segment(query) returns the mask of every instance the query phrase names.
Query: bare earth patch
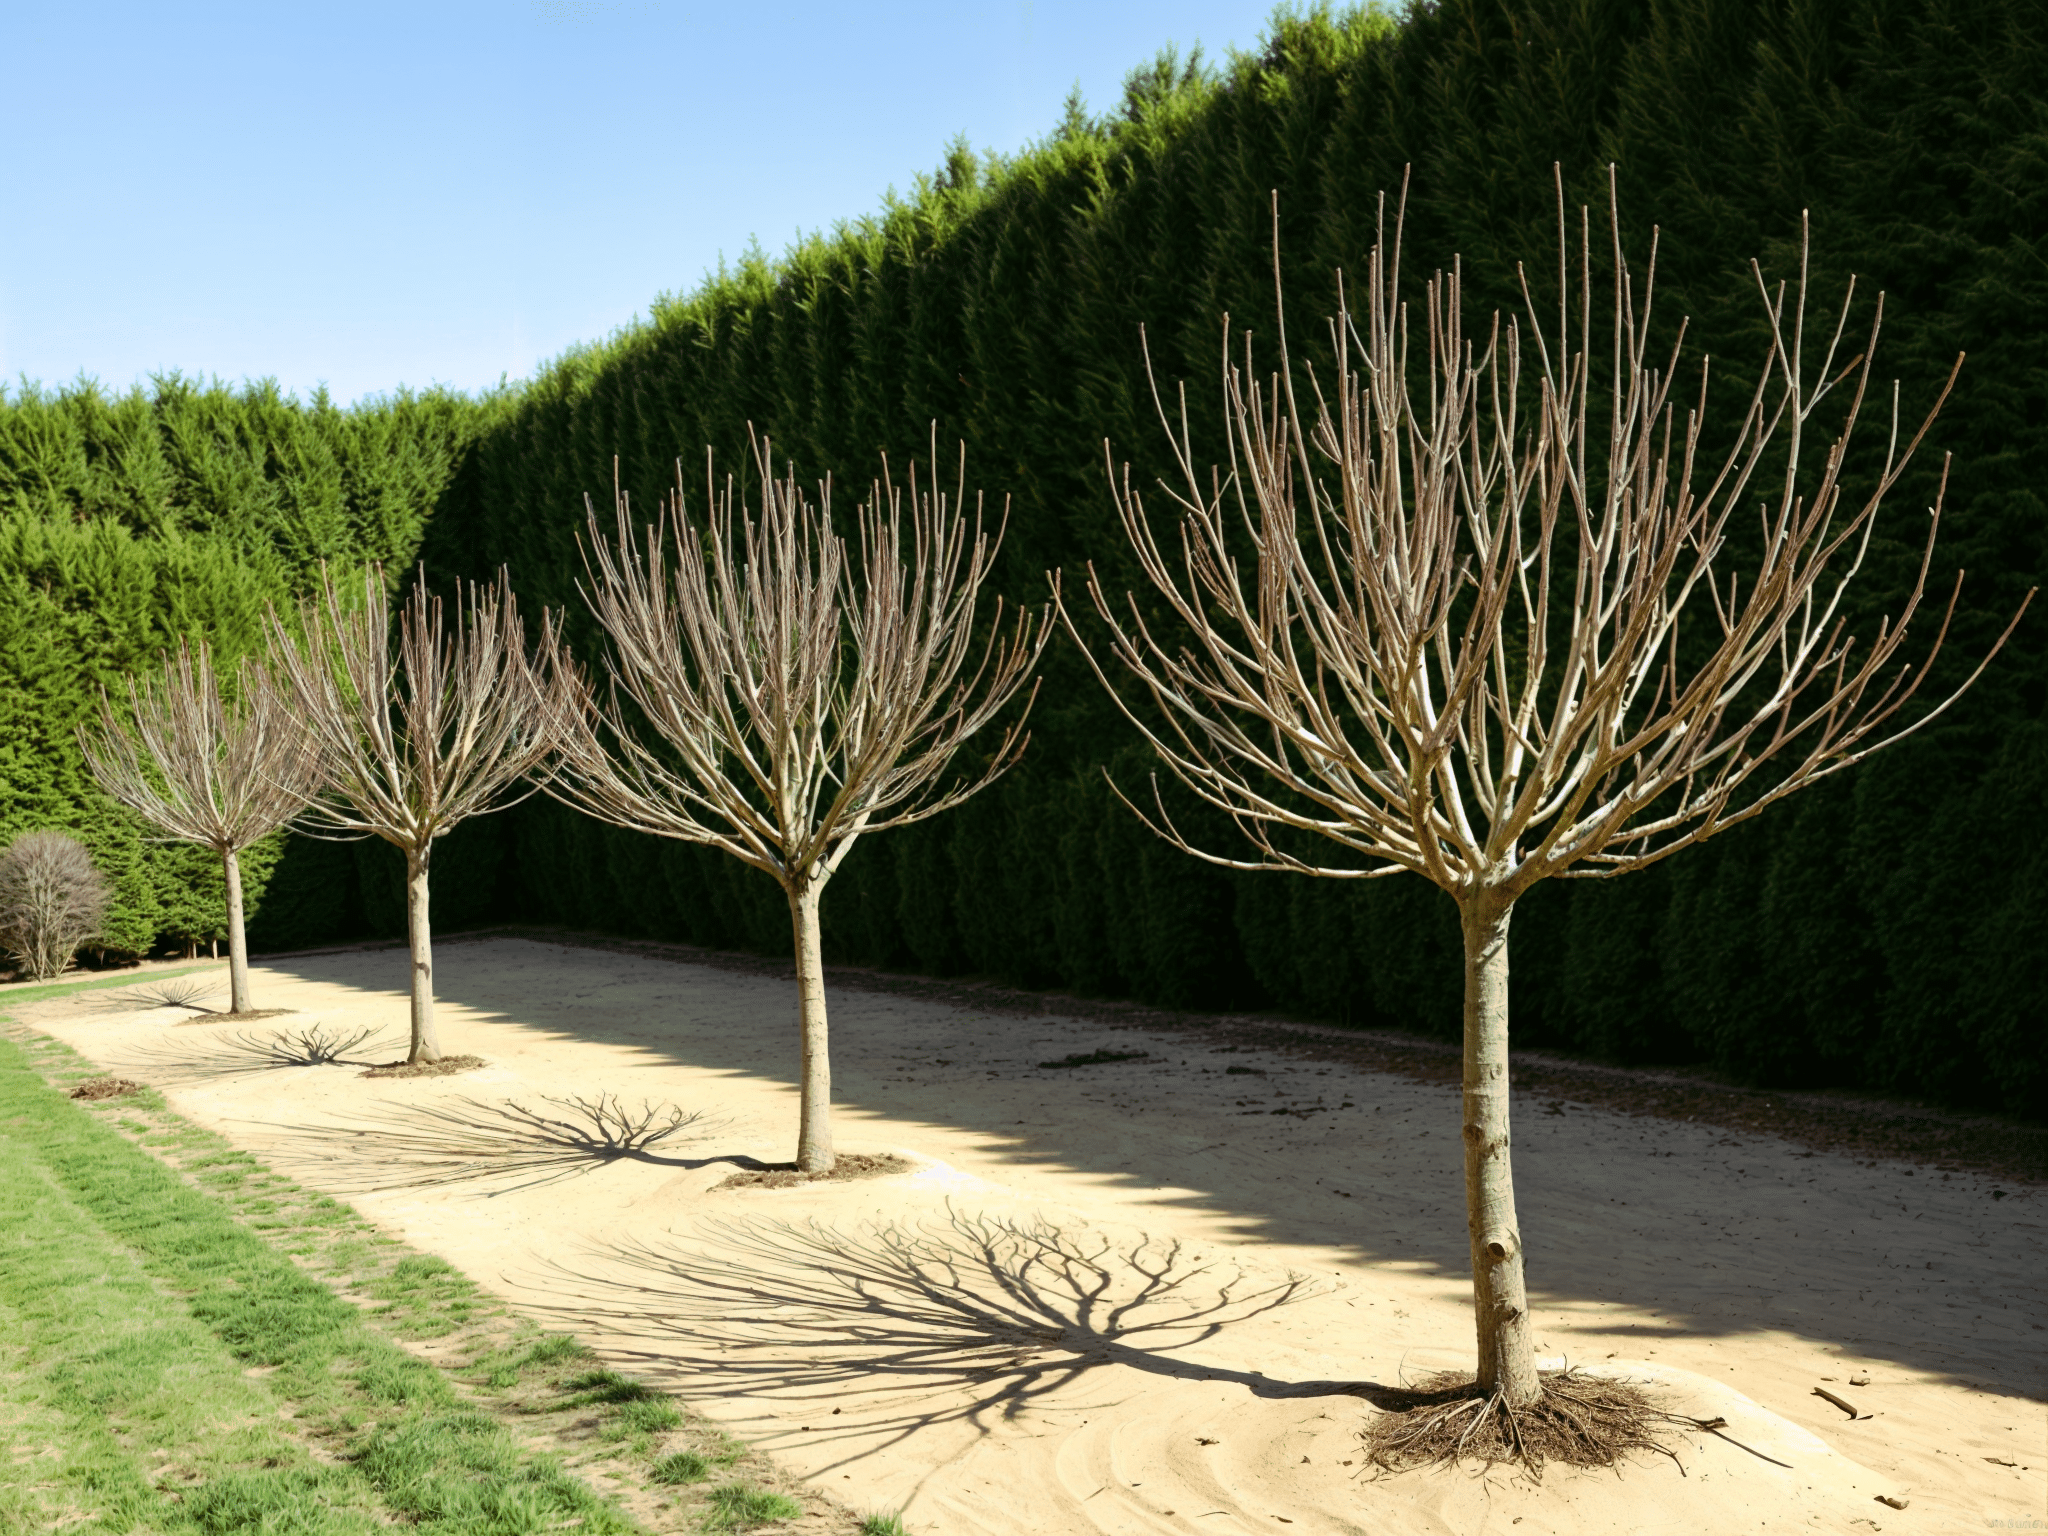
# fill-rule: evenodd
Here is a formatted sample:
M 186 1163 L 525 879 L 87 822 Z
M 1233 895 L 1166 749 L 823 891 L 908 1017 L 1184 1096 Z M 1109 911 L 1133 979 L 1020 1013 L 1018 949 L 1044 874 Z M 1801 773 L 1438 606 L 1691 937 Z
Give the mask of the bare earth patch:
M 486 1063 L 482 1058 L 469 1054 L 445 1057 L 434 1062 L 394 1062 L 371 1067 L 359 1075 L 364 1078 L 423 1078 L 447 1076 L 484 1067 Z
M 141 1091 L 143 1085 L 125 1078 L 105 1076 L 88 1079 L 80 1083 L 70 1091 L 69 1097 L 79 1100 L 95 1101 L 130 1095 Z
M 713 1190 L 748 1188 L 783 1189 L 818 1183 L 850 1181 L 882 1177 L 912 1171 L 914 1164 L 897 1154 L 843 1154 L 838 1157 L 831 1172 L 816 1174 L 803 1173 L 791 1165 L 744 1171 L 730 1176 L 712 1186 Z

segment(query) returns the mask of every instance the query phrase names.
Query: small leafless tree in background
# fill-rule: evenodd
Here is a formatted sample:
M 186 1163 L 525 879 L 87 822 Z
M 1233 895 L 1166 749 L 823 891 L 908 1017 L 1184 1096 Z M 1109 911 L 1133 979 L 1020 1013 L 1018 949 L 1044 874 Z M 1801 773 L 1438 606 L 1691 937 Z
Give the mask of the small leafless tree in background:
M 0 945 L 30 980 L 46 980 L 62 974 L 80 945 L 99 935 L 112 892 L 82 843 L 69 835 L 54 831 L 33 831 L 19 835 L 0 857 Z
M 242 664 L 229 698 L 224 696 L 204 642 L 194 651 L 182 642 L 159 679 L 129 680 L 129 719 L 121 722 L 104 693 L 98 729 L 80 726 L 81 747 L 101 788 L 173 840 L 200 843 L 220 854 L 225 874 L 232 1013 L 250 1011 L 240 852 L 302 811 L 318 785 L 318 760 L 307 735 L 260 667 Z
M 613 825 L 715 847 L 774 877 L 792 910 L 803 1058 L 798 1168 L 812 1174 L 833 1168 L 829 1052 L 819 926 L 822 891 L 860 835 L 925 819 L 960 803 L 1004 773 L 1025 747 L 1021 716 L 1008 726 L 986 765 L 957 783 L 939 785 L 955 754 L 1009 703 L 1026 681 L 1050 630 L 1024 611 L 1006 636 L 999 599 L 992 632 L 974 674 L 961 681 L 973 648 L 977 597 L 999 543 L 957 509 L 962 499 L 919 489 L 914 464 L 908 496 L 885 477 L 859 512 L 859 571 L 831 527 L 829 480 L 816 507 L 802 497 L 793 473 L 776 480 L 768 441 L 754 445 L 762 483 L 759 521 L 744 513 L 730 476 L 721 489 L 707 457 L 708 526 L 700 532 L 685 520 L 681 486 L 637 546 L 625 496 L 615 496 L 616 542 L 606 539 L 591 509 L 588 602 L 611 640 L 609 702 L 588 694 L 563 740 L 564 766 L 549 792 Z
M 1856 360 L 1838 364 L 1854 283 L 1825 349 L 1808 350 L 1805 257 L 1791 291 L 1755 277 L 1773 341 L 1731 451 L 1702 466 L 1702 410 L 1670 401 L 1679 350 L 1655 359 L 1648 340 L 1653 272 L 1631 274 L 1614 224 L 1611 351 L 1594 416 L 1593 240 L 1583 212 L 1573 264 L 1560 186 L 1559 305 L 1547 322 L 1524 284 L 1526 318 L 1467 335 L 1457 267 L 1426 285 L 1420 395 L 1409 386 L 1409 314 L 1397 295 L 1398 235 L 1373 247 L 1363 314 L 1341 306 L 1331 332 L 1337 371 L 1303 408 L 1281 334 L 1278 372 L 1258 383 L 1248 335 L 1239 364 L 1226 322 L 1222 381 L 1231 441 L 1228 471 L 1199 471 L 1187 431 L 1159 407 L 1178 459 L 1177 536 L 1162 549 L 1127 470 L 1117 492 L 1124 528 L 1177 625 L 1168 638 L 1137 613 L 1121 620 L 1091 571 L 1090 598 L 1157 714 L 1124 705 L 1165 764 L 1198 798 L 1230 815 L 1258 852 L 1235 859 L 1190 845 L 1154 794 L 1153 828 L 1188 852 L 1225 867 L 1362 879 L 1413 871 L 1457 902 L 1465 945 L 1463 1138 L 1481 1390 L 1512 1416 L 1540 1399 L 1509 1161 L 1508 922 L 1516 900 L 1542 879 L 1609 877 L 1645 867 L 1749 817 L 1916 730 L 1956 696 L 1913 719 L 1900 715 L 1933 663 L 1895 664 L 1924 590 L 1941 508 L 1932 507 L 1918 577 L 1901 613 L 1860 650 L 1841 613 L 1880 509 L 1928 426 L 1901 446 L 1895 392 L 1881 468 L 1853 501 L 1842 484 L 1850 439 L 1865 409 L 1882 303 Z M 1806 439 L 1830 398 L 1842 407 L 1824 452 Z M 1745 506 L 1758 517 L 1735 570 L 1726 568 Z M 1346 854 L 1325 865 L 1306 852 L 1318 837 Z
M 405 854 L 411 977 L 411 1063 L 441 1060 L 434 1021 L 429 879 L 433 842 L 473 816 L 508 807 L 532 792 L 511 793 L 523 778 L 546 773 L 557 732 L 558 701 L 544 679 L 558 669 L 538 668 L 529 656 L 509 579 L 502 571 L 495 587 L 459 587 L 452 627 L 444 621 L 443 602 L 417 580 L 394 633 L 379 571 L 366 572 L 361 607 L 346 608 L 331 578 L 301 612 L 302 641 L 273 612 L 269 626 L 275 676 L 318 758 L 322 791 L 299 822 L 305 830 L 382 838 Z M 540 647 L 555 650 L 554 630 L 544 615 Z

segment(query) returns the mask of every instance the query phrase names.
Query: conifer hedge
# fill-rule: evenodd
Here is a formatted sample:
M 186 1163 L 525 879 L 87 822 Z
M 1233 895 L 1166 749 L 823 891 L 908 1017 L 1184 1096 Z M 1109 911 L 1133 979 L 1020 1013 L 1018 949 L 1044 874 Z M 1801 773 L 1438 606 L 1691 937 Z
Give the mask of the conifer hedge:
M 119 701 L 123 675 L 152 666 L 181 637 L 205 638 L 226 666 L 259 645 L 265 604 L 304 592 L 323 559 L 345 569 L 380 560 L 399 573 L 414 560 L 428 516 L 465 447 L 499 403 L 443 393 L 393 396 L 343 410 L 321 394 L 302 404 L 264 383 L 236 389 L 169 376 L 116 396 L 87 381 L 65 389 L 0 391 L 0 847 L 22 831 L 58 827 L 81 837 L 116 888 L 104 949 L 145 953 L 161 944 L 207 944 L 224 937 L 225 895 L 219 858 L 205 848 L 152 841 L 152 829 L 98 792 L 76 746 L 75 726 L 96 710 L 101 687 Z M 255 944 L 278 949 L 392 926 L 387 870 L 377 848 L 270 838 L 242 858 Z
M 1045 571 L 1096 561 L 1117 587 L 1134 582 L 1104 483 L 1103 438 L 1144 477 L 1164 469 L 1137 339 L 1144 323 L 1162 378 L 1189 380 L 1197 438 L 1220 447 L 1214 387 L 1222 313 L 1270 331 L 1269 191 L 1278 190 L 1295 341 L 1311 342 L 1332 300 L 1331 270 L 1363 259 L 1380 193 L 1413 169 L 1406 230 L 1409 276 L 1461 255 L 1475 309 L 1515 305 L 1515 263 L 1553 250 L 1552 162 L 1574 200 L 1601 204 L 1610 160 L 1637 235 L 1661 225 L 1660 309 L 1691 317 L 1691 357 L 1712 353 L 1731 392 L 1761 351 L 1748 258 L 1784 273 L 1810 207 L 1821 294 L 1852 272 L 1890 296 L 1880 371 L 1923 408 L 1959 350 L 1971 358 L 1916 480 L 1896 495 L 1859 596 L 1859 631 L 1902 598 L 1942 451 L 1955 454 L 1939 569 L 1969 568 L 1949 674 L 1982 651 L 2043 568 L 2048 433 L 2048 36 L 2033 0 L 1517 0 L 1445 0 L 1404 14 L 1280 14 L 1259 51 L 1213 69 L 1165 54 L 1100 118 L 1075 106 L 1048 139 L 1017 157 L 982 163 L 964 147 L 883 210 L 655 305 L 650 319 L 486 402 L 404 396 L 355 413 L 169 384 L 154 397 L 24 396 L 0 404 L 0 664 L 9 667 L 0 824 L 107 825 L 78 786 L 67 732 L 89 684 L 193 623 L 236 625 L 257 595 L 291 589 L 314 558 L 424 560 L 437 581 L 509 565 L 524 601 L 579 607 L 575 541 L 586 493 L 603 501 L 615 473 L 645 511 L 713 445 L 723 466 L 743 471 L 749 422 L 849 503 L 878 465 L 964 440 L 970 481 L 1012 501 L 998 581 L 1014 599 L 1042 601 Z M 1914 741 L 1693 852 L 1623 881 L 1552 883 L 1521 904 L 1516 925 L 1517 1037 L 1639 1062 L 1702 1060 L 1763 1083 L 1868 1085 L 2048 1115 L 2048 980 L 2043 971 L 2048 655 L 2035 617 L 1964 704 Z M 1101 769 L 1139 785 L 1152 766 L 1069 648 L 1054 648 L 1025 765 L 949 816 L 862 844 L 826 896 L 827 942 L 839 958 L 1206 1007 L 1273 1005 L 1349 1022 L 1455 1033 L 1460 975 L 1453 907 L 1420 880 L 1338 882 L 1215 871 L 1154 840 L 1107 796 Z M 713 853 L 619 832 L 541 800 L 466 828 L 437 867 L 437 923 L 509 915 L 716 945 L 787 950 L 787 911 L 771 882 Z M 294 844 L 258 908 L 252 939 L 275 943 L 403 922 L 383 850 Z M 175 878 L 128 875 L 138 933 L 168 910 Z M 43 603 L 73 628 L 42 652 L 43 619 L 16 621 L 18 602 Z
M 619 479 L 648 512 L 677 473 L 700 485 L 705 445 L 743 472 L 748 423 L 849 500 L 878 464 L 923 454 L 930 429 L 967 445 L 969 480 L 1013 501 L 999 578 L 1014 599 L 1042 600 L 1045 572 L 1095 559 L 1121 585 L 1131 573 L 1104 483 L 1103 438 L 1147 475 L 1164 468 L 1138 350 L 1142 322 L 1164 378 L 1183 378 L 1213 446 L 1220 314 L 1267 329 L 1271 306 L 1268 191 L 1278 189 L 1296 339 L 1330 308 L 1332 269 L 1361 261 L 1381 191 L 1414 167 L 1406 239 L 1411 270 L 1461 254 L 1479 307 L 1513 305 L 1515 261 L 1555 250 L 1550 165 L 1561 161 L 1572 198 L 1600 204 L 1610 159 L 1637 227 L 1662 225 L 1665 312 L 1692 316 L 1693 351 L 1729 360 L 1730 388 L 1761 353 L 1749 256 L 1783 273 L 1811 207 L 1821 293 L 1852 271 L 1890 295 L 1882 368 L 1923 408 L 1959 349 L 1971 359 L 1920 480 L 1896 498 L 1857 616 L 1862 627 L 1901 599 L 1941 450 L 1956 454 L 1941 563 L 1970 568 L 1954 656 L 1978 654 L 2041 570 L 2048 459 L 2048 113 L 2048 32 L 2018 0 L 1819 5 L 1731 0 L 1444 0 L 1395 22 L 1374 14 L 1278 16 L 1262 49 L 1213 71 L 1167 56 L 1133 77 L 1119 111 L 1098 120 L 1076 109 L 1050 138 L 1017 158 L 982 164 L 964 148 L 884 210 L 658 305 L 649 322 L 547 369 L 475 446 L 428 530 L 430 568 L 473 575 L 505 560 L 527 600 L 572 605 L 582 501 Z M 1705 1060 L 1766 1083 L 1869 1084 L 2042 1113 L 2048 1103 L 2042 962 L 2043 628 L 2032 621 L 1966 704 L 1922 739 L 1650 873 L 1542 890 L 1517 918 L 1517 1035 L 1636 1061 Z M 1268 1004 L 1358 1023 L 1454 1032 L 1460 975 L 1453 907 L 1421 881 L 1335 882 L 1215 871 L 1158 843 L 1107 797 L 1100 769 L 1141 784 L 1151 766 L 1070 651 L 1053 657 L 1025 767 L 958 812 L 862 845 L 826 895 L 827 940 L 841 958 L 1211 1007 Z M 787 917 L 770 882 L 715 854 L 616 832 L 543 802 L 504 820 L 518 909 L 533 917 L 712 944 L 787 949 Z

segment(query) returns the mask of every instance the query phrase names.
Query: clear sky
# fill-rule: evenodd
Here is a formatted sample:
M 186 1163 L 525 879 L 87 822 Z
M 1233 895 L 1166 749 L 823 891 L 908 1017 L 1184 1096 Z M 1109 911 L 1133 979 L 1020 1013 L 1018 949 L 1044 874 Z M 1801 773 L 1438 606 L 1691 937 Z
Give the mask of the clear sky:
M 773 254 L 800 234 L 875 209 L 885 192 L 936 166 L 955 134 L 981 149 L 1013 150 L 1053 129 L 1076 83 L 1096 111 L 1118 101 L 1123 76 L 1166 44 L 1253 47 L 1263 32 L 1271 0 L 1006 0 L 854 5 L 678 0 L 417 0 L 411 4 L 278 0 L 257 4 L 8 0 L 0 4 L 0 73 L 9 107 L 8 153 L 0 159 L 0 379 L 57 385 L 85 373 L 122 388 L 157 370 L 277 381 L 300 394 L 323 382 L 343 401 L 404 384 L 481 388 L 625 324 L 659 292 L 685 292 L 756 237 Z

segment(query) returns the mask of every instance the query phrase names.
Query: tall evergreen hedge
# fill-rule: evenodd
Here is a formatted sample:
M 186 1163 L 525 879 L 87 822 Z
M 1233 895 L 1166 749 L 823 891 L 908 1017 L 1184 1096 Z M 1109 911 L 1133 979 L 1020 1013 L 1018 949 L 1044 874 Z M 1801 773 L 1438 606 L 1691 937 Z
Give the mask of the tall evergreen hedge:
M 1635 231 L 1662 226 L 1661 308 L 1691 316 L 1691 357 L 1712 352 L 1731 390 L 1760 353 L 1748 258 L 1788 271 L 1803 208 L 1812 210 L 1819 294 L 1853 272 L 1890 296 L 1880 369 L 1923 407 L 1958 350 L 1971 358 L 1916 480 L 1897 495 L 1858 602 L 1859 630 L 1901 601 L 1940 452 L 1955 454 L 1939 569 L 1970 569 L 1951 656 L 1974 658 L 2042 571 L 2048 446 L 2048 31 L 2030 0 L 1444 0 L 1404 14 L 1279 14 L 1260 50 L 1214 69 L 1163 55 L 1102 118 L 1079 109 L 1031 151 L 987 164 L 959 147 L 909 194 L 771 261 L 752 260 L 491 400 L 401 396 L 352 411 L 173 381 L 117 400 L 88 389 L 0 398 L 0 830 L 77 826 L 118 869 L 131 936 L 196 931 L 206 873 L 120 829 L 82 783 L 68 734 L 94 687 L 186 631 L 246 645 L 262 598 L 302 586 L 316 560 L 424 560 L 437 581 L 510 564 L 523 599 L 578 608 L 575 541 L 585 494 L 603 499 L 615 471 L 644 510 L 710 446 L 743 473 L 749 422 L 847 501 L 878 464 L 964 440 L 971 481 L 1012 502 L 998 581 L 1014 599 L 1042 601 L 1045 571 L 1096 561 L 1114 587 L 1135 582 L 1103 481 L 1103 438 L 1144 477 L 1165 468 L 1137 345 L 1143 323 L 1162 377 L 1188 379 L 1198 439 L 1220 447 L 1214 386 L 1222 313 L 1270 331 L 1269 192 L 1278 190 L 1296 341 L 1312 342 L 1338 267 L 1355 268 L 1370 243 L 1377 196 L 1413 168 L 1406 234 L 1410 276 L 1461 255 L 1474 309 L 1513 306 L 1515 261 L 1552 250 L 1551 163 L 1561 162 L 1571 199 L 1600 204 L 1611 160 Z M 2042 976 L 2048 673 L 2042 621 L 2031 620 L 1968 700 L 1915 741 L 1705 846 L 1627 880 L 1552 885 L 1522 904 L 1515 937 L 1518 1036 L 1634 1061 L 1704 1060 L 1765 1083 L 1871 1085 L 2048 1114 L 2048 980 Z M 1101 769 L 1140 784 L 1151 765 L 1068 647 L 1054 647 L 1027 762 L 994 790 L 943 818 L 863 843 L 827 893 L 827 942 L 841 958 L 1204 1006 L 1269 1004 L 1355 1023 L 1454 1031 L 1460 974 L 1453 908 L 1422 881 L 1334 882 L 1214 871 L 1153 840 L 1103 790 Z M 714 853 L 627 835 L 541 801 L 463 829 L 436 870 L 440 922 L 509 914 L 725 946 L 786 949 L 787 911 L 769 882 Z M 294 843 L 260 901 L 253 937 L 277 945 L 402 924 L 392 867 L 379 848 Z
M 145 953 L 160 943 L 208 943 L 224 936 L 225 895 L 218 857 L 194 846 L 152 841 L 152 829 L 98 792 L 76 747 L 75 726 L 96 711 L 101 687 L 119 701 L 125 675 L 150 667 L 182 637 L 204 638 L 227 665 L 260 645 L 264 607 L 306 590 L 323 560 L 345 570 L 378 560 L 400 573 L 415 559 L 427 519 L 465 447 L 498 403 L 443 393 L 393 396 L 343 410 L 322 395 L 302 404 L 264 383 L 237 389 L 170 376 L 116 396 L 87 381 L 66 389 L 0 392 L 0 847 L 22 831 L 58 826 L 79 835 L 115 884 L 105 947 Z M 281 947 L 393 927 L 381 850 L 273 837 L 243 856 L 254 944 Z
M 1954 654 L 1977 655 L 2041 571 L 2048 456 L 2048 111 L 2048 28 L 2019 0 L 1826 4 L 1720 0 L 1447 0 L 1407 14 L 1280 14 L 1261 49 L 1213 71 L 1163 56 L 1101 120 L 1078 112 L 1017 158 L 981 164 L 965 148 L 884 210 L 657 305 L 650 322 L 565 359 L 530 384 L 463 464 L 428 531 L 429 568 L 452 575 L 509 563 L 527 599 L 572 605 L 582 501 L 619 479 L 647 511 L 677 473 L 696 483 L 707 443 L 742 474 L 749 423 L 847 499 L 888 451 L 898 464 L 939 437 L 966 442 L 970 481 L 1012 499 L 999 580 L 1014 599 L 1041 600 L 1046 570 L 1096 561 L 1119 586 L 1133 576 L 1104 486 L 1103 438 L 1147 476 L 1165 468 L 1138 351 L 1143 322 L 1163 377 L 1189 379 L 1198 430 L 1214 448 L 1220 315 L 1269 328 L 1269 191 L 1277 190 L 1297 338 L 1330 306 L 1332 269 L 1361 262 L 1381 191 L 1414 167 L 1406 236 L 1411 271 L 1461 255 L 1479 309 L 1513 305 L 1515 261 L 1554 250 L 1552 162 L 1574 200 L 1601 203 L 1611 160 L 1631 219 L 1663 227 L 1662 304 L 1692 318 L 1692 351 L 1754 368 L 1760 336 L 1748 258 L 1785 273 L 1810 207 L 1821 294 L 1852 272 L 1890 296 L 1881 366 L 1923 407 L 1959 349 L 1971 359 L 1920 477 L 1897 496 L 1861 598 L 1861 625 L 1900 602 L 1940 452 L 1955 453 L 1941 568 L 1970 568 Z M 2048 1110 L 2039 804 L 2048 788 L 2042 625 L 2034 622 L 1962 707 L 1915 743 L 1653 872 L 1539 892 L 1516 922 L 1518 1034 L 1634 1061 L 1703 1059 L 1759 1081 L 1894 1086 L 2038 1113 Z M 1026 766 L 960 812 L 862 845 L 826 896 L 827 940 L 843 958 L 1207 1006 L 1269 1003 L 1361 1024 L 1454 1030 L 1460 977 L 1453 908 L 1422 881 L 1335 882 L 1217 872 L 1156 842 L 1107 798 L 1099 769 L 1141 782 L 1150 765 L 1069 650 L 1053 656 Z M 619 833 L 540 803 L 501 822 L 520 911 L 574 924 L 771 950 L 787 947 L 786 915 L 767 881 L 712 853 Z

